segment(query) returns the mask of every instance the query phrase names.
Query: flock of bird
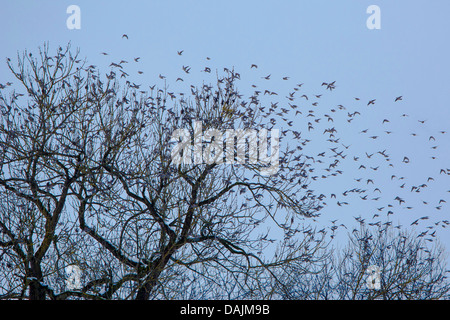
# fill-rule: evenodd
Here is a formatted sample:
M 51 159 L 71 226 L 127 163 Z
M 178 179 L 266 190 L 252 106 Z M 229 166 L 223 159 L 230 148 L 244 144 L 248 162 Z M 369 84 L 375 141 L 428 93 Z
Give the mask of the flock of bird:
M 421 197 L 426 189 L 431 188 L 436 179 L 448 179 L 450 172 L 449 167 L 430 167 L 438 176 L 429 176 L 423 181 L 416 183 L 409 182 L 409 177 L 395 171 L 400 164 L 411 165 L 412 159 L 410 155 L 403 155 L 397 160 L 389 152 L 389 140 L 401 126 L 389 129 L 384 127 L 399 119 L 382 117 L 381 126 L 371 121 L 369 127 L 351 132 L 351 126 L 358 122 L 366 113 L 375 111 L 381 101 L 376 99 L 368 99 L 364 102 L 362 98 L 352 97 L 353 102 L 346 104 L 320 103 L 322 99 L 336 89 L 336 81 L 321 82 L 322 91 L 311 95 L 303 91 L 303 83 L 296 84 L 291 92 L 286 92 L 286 102 L 280 101 L 278 92 L 268 89 L 261 89 L 261 84 L 252 84 L 252 93 L 249 97 L 249 102 L 241 102 L 242 107 L 253 108 L 252 112 L 258 112 L 262 119 L 267 122 L 267 129 L 280 128 L 281 140 L 289 138 L 289 144 L 295 143 L 300 154 L 290 159 L 293 153 L 281 154 L 280 159 L 281 165 L 293 160 L 297 161 L 303 158 L 308 162 L 306 166 L 311 185 L 315 185 L 320 194 L 318 198 L 329 209 L 332 216 L 336 207 L 343 208 L 359 223 L 380 226 L 391 226 L 393 222 L 390 217 L 398 212 L 414 209 L 414 205 L 409 203 L 419 200 L 424 206 L 415 210 L 425 214 L 411 222 L 407 226 L 418 226 L 420 222 L 433 221 L 419 236 L 431 241 L 436 235 L 436 227 L 446 228 L 450 223 L 448 219 L 431 219 L 434 212 L 448 210 L 446 206 L 450 190 L 439 190 L 431 193 L 446 192 L 441 199 L 429 200 Z M 445 143 L 448 131 L 435 129 L 435 133 L 427 135 L 426 139 L 430 146 L 430 150 L 435 151 L 439 146 L 434 144 L 441 139 Z M 397 105 L 404 103 L 404 97 L 399 95 L 382 104 L 392 103 Z M 120 69 L 122 78 L 129 75 L 122 70 L 122 65 L 128 62 L 122 61 L 109 65 Z M 380 150 L 370 150 L 364 149 L 370 146 L 370 141 L 379 141 Z M 181 69 L 187 77 L 193 68 L 183 64 Z M 272 74 L 260 76 L 260 82 L 273 79 Z M 351 182 L 356 184 L 341 191 L 337 189 Z M 427 120 L 414 120 L 419 127 L 425 125 Z M 211 66 L 205 66 L 200 72 L 211 73 Z M 411 115 L 403 113 L 396 117 L 406 120 Z M 337 219 L 332 220 L 332 232 L 337 229 Z M 258 64 L 250 64 L 249 70 L 258 70 Z M 363 201 L 355 208 L 350 207 L 356 200 Z M 333 178 L 341 178 L 340 181 L 322 182 Z M 240 79 L 240 73 L 231 71 L 234 77 Z M 290 76 L 283 76 L 280 80 L 289 82 Z M 419 155 L 424 155 L 426 151 L 412 150 Z M 183 77 L 177 77 L 174 82 L 184 82 Z M 261 104 L 261 97 L 268 97 L 267 102 Z M 375 185 L 377 180 L 385 180 L 382 185 Z M 438 156 L 434 152 L 430 159 L 437 160 Z M 298 173 L 293 178 L 303 177 L 305 173 Z M 411 132 L 410 136 L 419 137 L 418 132 Z M 323 143 L 318 142 L 319 136 L 325 137 Z M 177 55 L 182 56 L 185 50 L 178 50 Z M 424 168 L 416 167 L 412 170 L 419 172 Z M 166 79 L 164 75 L 159 74 L 159 79 Z M 401 193 L 393 194 L 396 187 Z M 169 92 L 172 98 L 177 95 L 173 92 Z M 440 183 L 437 187 L 450 184 Z M 369 203 L 383 203 L 377 206 Z M 131 84 L 138 90 L 139 85 Z M 310 189 L 305 191 L 311 193 L 315 190 Z M 274 96 L 277 101 L 269 101 Z M 344 142 L 345 136 L 351 140 Z M 122 38 L 129 39 L 125 33 Z M 371 112 L 368 119 L 375 115 Z M 139 56 L 133 60 L 139 62 Z M 320 191 L 330 189 L 328 193 Z M 224 72 L 231 72 L 226 67 Z M 315 152 L 319 148 L 327 148 Z M 345 224 L 339 225 L 346 228 Z M 338 135 L 343 132 L 343 136 Z

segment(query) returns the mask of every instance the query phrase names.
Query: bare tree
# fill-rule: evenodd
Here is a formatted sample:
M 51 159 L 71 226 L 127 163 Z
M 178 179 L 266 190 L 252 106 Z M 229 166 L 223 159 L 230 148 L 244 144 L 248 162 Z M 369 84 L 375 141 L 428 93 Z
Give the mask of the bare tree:
M 92 81 L 92 69 L 75 68 L 76 60 L 67 49 L 59 48 L 54 58 L 47 55 L 47 47 L 35 59 L 31 53 L 25 53 L 18 61 L 17 69 L 13 69 L 10 59 L 7 63 L 13 74 L 22 85 L 26 93 L 19 93 L 13 90 L 9 97 L 1 94 L 1 107 L 0 142 L 2 150 L 0 164 L 2 195 L 7 201 L 2 202 L 4 207 L 1 223 L 2 235 L 7 241 L 2 241 L 2 247 L 14 254 L 16 263 L 13 268 L 20 270 L 19 275 L 21 282 L 19 292 L 8 292 L 10 295 L 35 299 L 44 299 L 50 292 L 46 278 L 50 272 L 47 259 L 50 252 L 57 249 L 58 235 L 62 241 L 68 236 L 63 217 L 73 194 L 74 184 L 89 175 L 86 165 L 91 160 L 87 156 L 86 144 L 85 119 L 91 114 L 94 95 L 97 102 L 104 101 L 106 95 L 101 96 L 86 92 Z M 21 98 L 26 95 L 27 102 Z
M 315 158 L 302 149 L 311 141 L 292 128 L 291 115 L 303 113 L 292 103 L 301 83 L 286 97 L 290 102 L 280 107 L 276 92 L 256 90 L 249 97 L 237 91 L 241 75 L 233 69 L 224 68 L 211 83 L 188 84 L 178 93 L 169 91 L 165 77 L 163 86 L 144 86 L 131 81 L 122 61 L 111 65 L 106 75 L 71 52 L 71 47 L 58 48 L 52 57 L 46 44 L 36 56 L 26 51 L 13 63 L 9 58 L 6 63 L 19 85 L 0 84 L 0 298 L 7 299 L 309 299 L 447 299 L 449 290 L 442 248 L 435 244 L 435 233 L 428 229 L 417 236 L 391 228 L 389 223 L 374 223 L 380 228 L 369 228 L 360 219 L 361 229 L 351 232 L 349 245 L 343 251 L 330 244 L 338 225 L 332 224 L 330 238 L 327 227 L 317 231 L 316 219 L 325 204 L 325 195 L 315 193 L 309 181 L 319 179 L 315 166 L 323 166 L 322 178 L 342 174 L 337 165 L 346 157 L 336 128 L 326 128 L 323 133 L 334 146 L 329 161 L 322 151 Z M 82 278 L 68 284 L 68 270 L 81 270 Z M 321 83 L 330 92 L 336 87 L 334 81 Z M 342 193 L 356 192 L 367 198 L 366 190 L 355 188 Z M 308 124 L 308 133 L 319 122 L 318 118 Z M 348 113 L 348 124 L 360 112 Z M 369 270 L 376 271 L 375 278 L 367 274 Z M 327 123 L 335 121 L 326 113 Z M 185 73 L 189 72 L 190 66 L 182 66 Z M 387 158 L 386 150 L 377 153 Z M 338 206 L 349 203 L 337 200 Z M 306 117 L 314 117 L 314 109 Z M 400 204 L 406 201 L 396 196 Z
M 382 225 L 372 230 L 366 226 L 362 225 L 360 230 L 354 230 L 350 239 L 350 243 L 340 256 L 336 264 L 337 280 L 337 294 L 339 299 L 384 299 L 388 300 L 411 299 L 417 300 L 432 299 L 448 299 L 450 285 L 447 279 L 446 260 L 444 248 L 440 245 L 436 239 L 426 235 L 426 231 L 418 235 L 411 231 L 402 231 L 390 226 Z M 377 275 L 369 275 L 370 269 L 377 269 Z M 379 281 L 379 285 L 373 285 L 373 281 Z
M 64 299 L 76 297 L 90 299 L 146 299 L 184 297 L 273 297 L 274 291 L 264 289 L 264 282 L 279 281 L 274 271 L 297 260 L 312 260 L 314 254 L 324 243 L 324 233 L 304 232 L 298 218 L 314 217 L 321 208 L 321 198 L 308 188 L 308 164 L 302 156 L 300 148 L 279 150 L 279 171 L 264 175 L 268 162 L 252 161 L 251 154 L 240 158 L 239 152 L 251 149 L 254 137 L 234 150 L 234 137 L 232 152 L 223 145 L 223 157 L 217 156 L 214 161 L 175 163 L 173 133 L 178 129 L 185 129 L 193 139 L 193 144 L 179 154 L 187 158 L 186 150 L 194 149 L 194 157 L 208 149 L 208 144 L 223 141 L 208 135 L 196 147 L 197 123 L 201 122 L 204 130 L 214 129 L 224 133 L 228 129 L 248 128 L 268 132 L 273 127 L 262 122 L 260 102 L 257 93 L 247 99 L 236 90 L 240 74 L 227 68 L 214 84 L 189 87 L 191 92 L 178 94 L 154 86 L 145 91 L 129 80 L 120 63 L 114 63 L 106 76 L 71 53 L 70 47 L 58 49 L 55 56 L 50 56 L 47 45 L 36 56 L 27 52 L 18 57 L 17 67 L 8 58 L 8 65 L 24 93 L 13 90 L 8 96 L 3 85 L 0 94 L 0 184 L 2 200 L 0 217 L 2 257 L 8 268 L 2 270 L 1 298 L 36 299 Z M 83 286 L 77 289 L 65 287 L 64 267 L 75 264 L 83 270 Z M 284 237 L 273 257 L 264 256 L 264 249 L 273 244 L 272 234 Z M 269 225 L 279 230 L 271 234 L 263 232 Z M 236 163 L 222 164 L 225 155 Z M 220 155 L 221 148 L 216 148 L 214 155 Z
M 377 226 L 367 226 L 362 220 L 359 229 L 354 229 L 349 236 L 348 244 L 343 250 L 331 247 L 327 248 L 328 259 L 320 261 L 316 268 L 318 272 L 310 272 L 307 264 L 296 262 L 288 266 L 280 277 L 285 285 L 282 289 L 277 288 L 277 292 L 285 299 L 321 299 L 344 300 L 367 300 L 374 299 L 397 300 L 410 299 L 415 300 L 438 299 L 448 299 L 450 290 L 446 267 L 446 260 L 444 248 L 434 239 L 424 232 L 418 235 L 411 231 L 402 230 L 398 227 L 392 227 L 389 223 Z

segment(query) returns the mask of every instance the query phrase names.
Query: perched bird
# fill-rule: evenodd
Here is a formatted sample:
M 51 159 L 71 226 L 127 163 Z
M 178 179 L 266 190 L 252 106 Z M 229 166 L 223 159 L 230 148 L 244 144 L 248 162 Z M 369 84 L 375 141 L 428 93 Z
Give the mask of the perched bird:
M 224 103 L 222 107 L 222 111 L 221 115 L 224 117 L 231 118 L 235 112 L 234 108 L 232 108 L 229 104 L 225 103 Z

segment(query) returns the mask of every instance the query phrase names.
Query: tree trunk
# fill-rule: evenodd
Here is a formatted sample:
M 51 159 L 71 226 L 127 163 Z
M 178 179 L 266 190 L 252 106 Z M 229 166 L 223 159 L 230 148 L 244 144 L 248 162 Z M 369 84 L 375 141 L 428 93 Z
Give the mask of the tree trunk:
M 30 262 L 30 267 L 28 275 L 30 281 L 29 288 L 29 299 L 32 300 L 45 300 L 46 298 L 46 290 L 41 284 L 43 280 L 42 272 L 40 264 L 34 257 Z
M 163 271 L 171 256 L 176 250 L 175 245 L 169 249 L 167 253 L 163 254 L 161 258 L 153 263 L 153 268 L 144 284 L 138 290 L 136 295 L 135 300 L 148 300 L 151 292 L 156 284 L 159 277 L 162 271 Z
M 138 290 L 138 291 L 136 295 L 135 300 L 148 300 L 151 292 L 153 288 L 156 283 L 156 280 L 151 280 L 153 281 L 147 282 Z

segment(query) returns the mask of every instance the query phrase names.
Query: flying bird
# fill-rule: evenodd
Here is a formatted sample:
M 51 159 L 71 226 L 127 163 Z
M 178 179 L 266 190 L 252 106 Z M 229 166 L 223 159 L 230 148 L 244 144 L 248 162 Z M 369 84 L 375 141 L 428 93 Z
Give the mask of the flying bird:
M 190 69 L 190 67 L 188 66 L 183 66 L 182 69 L 187 73 L 189 73 Z

